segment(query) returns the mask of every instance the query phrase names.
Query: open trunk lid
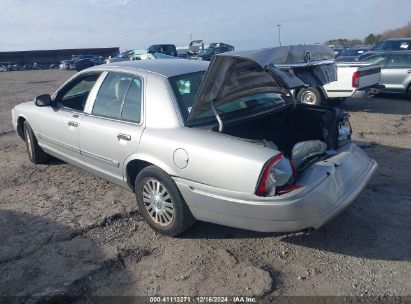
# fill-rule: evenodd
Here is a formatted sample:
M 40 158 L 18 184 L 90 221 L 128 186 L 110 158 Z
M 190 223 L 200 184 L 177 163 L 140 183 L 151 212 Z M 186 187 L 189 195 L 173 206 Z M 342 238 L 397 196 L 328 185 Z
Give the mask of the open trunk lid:
M 214 56 L 211 62 L 194 101 L 191 111 L 186 122 L 189 126 L 206 112 L 212 110 L 221 125 L 221 122 L 216 110 L 220 106 L 241 97 L 268 92 L 285 93 L 290 90 L 306 86 L 315 86 L 322 85 L 337 80 L 336 66 L 334 62 L 334 54 L 331 48 L 319 45 L 298 45 L 264 49 L 252 51 L 229 52 Z

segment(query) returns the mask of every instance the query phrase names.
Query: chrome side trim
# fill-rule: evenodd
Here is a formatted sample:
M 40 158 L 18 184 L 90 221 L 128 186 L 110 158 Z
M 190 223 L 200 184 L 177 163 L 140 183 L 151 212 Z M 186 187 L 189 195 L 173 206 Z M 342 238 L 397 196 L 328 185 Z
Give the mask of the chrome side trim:
M 38 137 L 47 141 L 51 143 L 55 144 L 72 151 L 79 153 L 84 156 L 90 157 L 108 164 L 113 166 L 114 167 L 118 168 L 120 163 L 114 160 L 109 159 L 89 152 L 83 151 L 82 151 L 78 148 L 75 147 L 50 138 L 45 136 L 38 133 L 37 135 Z
M 115 122 L 128 124 L 130 125 L 141 126 L 143 125 L 142 121 L 141 123 L 137 123 L 129 121 L 123 120 L 112 118 L 101 116 L 94 115 L 92 114 L 84 113 L 85 118 L 86 117 L 89 117 L 101 119 Z
M 39 133 L 37 133 L 37 135 L 38 137 L 47 141 L 54 144 L 58 145 L 62 147 L 70 150 L 73 151 L 80 153 L 80 149 L 76 147 L 69 145 L 51 138 L 45 136 Z
M 96 154 L 81 150 L 80 153 L 81 155 L 92 158 L 110 165 L 114 167 L 118 168 L 120 163 L 114 160 L 97 155 Z

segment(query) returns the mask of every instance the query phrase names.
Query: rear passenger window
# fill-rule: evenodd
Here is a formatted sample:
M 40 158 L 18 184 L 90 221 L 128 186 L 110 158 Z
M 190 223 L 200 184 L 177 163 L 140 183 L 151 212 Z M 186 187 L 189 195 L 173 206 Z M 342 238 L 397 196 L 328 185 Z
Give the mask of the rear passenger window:
M 411 67 L 411 54 L 394 54 L 396 55 L 392 55 L 389 60 L 387 65 L 390 67 Z
M 120 119 L 121 115 L 121 110 L 125 96 L 133 80 L 133 77 L 129 75 L 118 73 L 109 73 L 106 77 L 96 97 L 93 108 L 92 114 L 106 117 L 111 118 Z
M 141 105 L 142 91 L 141 82 L 139 78 L 135 78 L 131 83 L 125 99 L 122 107 L 121 116 L 122 119 L 128 121 L 139 123 L 141 120 Z

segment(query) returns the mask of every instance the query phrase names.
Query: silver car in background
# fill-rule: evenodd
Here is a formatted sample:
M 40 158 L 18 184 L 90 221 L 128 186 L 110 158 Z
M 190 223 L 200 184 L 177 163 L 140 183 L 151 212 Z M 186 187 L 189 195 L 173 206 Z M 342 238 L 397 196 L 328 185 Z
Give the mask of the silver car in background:
M 375 54 L 361 61 L 382 65 L 381 66 L 381 82 L 385 87 L 382 92 L 391 93 L 396 93 L 405 94 L 409 100 L 411 97 L 411 51 L 390 51 L 392 52 L 387 52 Z
M 351 128 L 347 114 L 340 109 L 296 103 L 290 91 L 304 86 L 321 85 L 335 80 L 336 72 L 332 51 L 326 47 L 305 45 L 244 52 L 232 52 L 215 56 L 210 64 L 200 61 L 176 60 L 129 61 L 93 67 L 76 74 L 52 95 L 42 95 L 31 101 L 17 105 L 12 111 L 13 125 L 19 135 L 25 140 L 30 160 L 35 163 L 45 162 L 52 155 L 135 192 L 139 211 L 152 228 L 164 234 L 174 236 L 183 232 L 198 220 L 258 231 L 294 231 L 309 228 L 318 228 L 348 206 L 363 191 L 378 165 L 351 141 Z

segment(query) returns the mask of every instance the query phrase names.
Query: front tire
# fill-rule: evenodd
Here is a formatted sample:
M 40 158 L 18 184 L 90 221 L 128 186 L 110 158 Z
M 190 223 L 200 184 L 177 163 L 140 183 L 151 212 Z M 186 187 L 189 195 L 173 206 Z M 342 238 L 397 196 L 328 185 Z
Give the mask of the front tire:
M 176 236 L 182 233 L 191 227 L 196 222 L 183 198 L 174 182 L 168 174 L 155 166 L 150 166 L 143 169 L 138 175 L 135 182 L 135 191 L 138 207 L 140 212 L 143 217 L 152 228 L 162 234 L 169 236 Z
M 30 161 L 34 163 L 35 164 L 41 164 L 47 162 L 50 158 L 48 154 L 44 152 L 44 151 L 38 144 L 38 142 L 31 127 L 27 121 L 24 121 L 24 136 L 26 144 L 26 146 Z
M 299 91 L 297 95 L 297 100 L 301 102 L 302 103 L 304 103 L 312 105 L 321 105 L 323 102 L 323 97 L 321 93 L 318 88 L 312 87 L 307 87 L 309 88 L 304 88 Z

